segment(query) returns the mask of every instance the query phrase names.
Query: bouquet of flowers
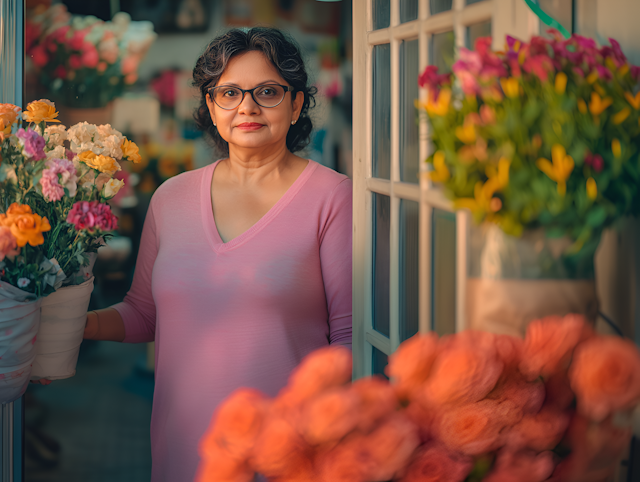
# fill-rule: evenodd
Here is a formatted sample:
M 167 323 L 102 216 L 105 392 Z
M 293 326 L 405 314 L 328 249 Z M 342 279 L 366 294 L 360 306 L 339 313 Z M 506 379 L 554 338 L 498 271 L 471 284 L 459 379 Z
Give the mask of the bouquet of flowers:
M 106 202 L 114 196 L 124 183 L 112 177 L 121 169 L 118 161 L 123 160 L 139 163 L 140 157 L 137 146 L 108 125 L 96 126 L 82 122 L 67 129 L 57 123 L 55 105 L 47 100 L 30 102 L 21 118 L 29 124 L 20 128 L 20 109 L 10 104 L 0 104 L 1 139 L 0 150 L 0 213 L 0 223 L 11 231 L 3 230 L 5 242 L 0 246 L 1 272 L 0 279 L 38 296 L 47 295 L 64 284 L 78 284 L 84 281 L 86 276 L 77 276 L 82 267 L 89 264 L 88 253 L 96 252 L 105 237 L 117 227 L 117 220 Z M 21 256 L 16 256 L 15 247 L 23 249 Z M 57 274 L 50 278 L 52 270 Z
M 403 343 L 390 359 L 386 370 L 392 381 L 371 376 L 351 383 L 351 353 L 342 347 L 327 347 L 310 354 L 292 374 L 287 385 L 274 400 L 250 388 L 237 390 L 219 406 L 200 445 L 201 464 L 196 478 L 200 482 L 251 482 L 257 471 L 273 481 L 346 482 L 389 481 L 580 482 L 606 479 L 615 469 L 632 437 L 627 418 L 640 401 L 640 353 L 632 342 L 619 338 L 596 335 L 581 316 L 570 315 L 537 320 L 529 326 L 525 339 L 483 332 L 467 331 L 438 339 L 435 334 L 417 335 Z
M 128 14 L 121 12 L 115 15 L 111 22 L 103 22 L 92 16 L 82 17 L 69 15 L 64 5 L 59 4 L 46 8 L 37 9 L 28 16 L 26 45 L 27 53 L 39 71 L 41 83 L 51 89 L 51 95 L 67 106 L 88 108 L 104 106 L 122 93 L 125 86 L 136 82 L 138 65 L 157 36 L 153 31 L 153 25 L 149 22 L 132 22 Z
M 565 40 L 556 31 L 553 38 L 533 37 L 529 43 L 507 36 L 504 52 L 491 51 L 491 38 L 479 38 L 473 51 L 462 48 L 452 74 L 439 74 L 436 67 L 428 66 L 419 79 L 419 85 L 428 89 L 426 101 L 419 104 L 429 117 L 434 153 L 427 159 L 432 165 L 431 180 L 444 185 L 447 195 L 453 199 L 456 207 L 470 209 L 476 221 L 488 221 L 498 224 L 506 233 L 518 236 L 526 229 L 543 228 L 549 237 L 568 236 L 574 243 L 572 250 L 577 253 L 588 244 L 597 245 L 601 231 L 623 217 L 639 211 L 638 183 L 640 179 L 640 67 L 630 65 L 617 42 L 609 38 L 611 45 L 597 48 L 595 41 L 577 35 Z

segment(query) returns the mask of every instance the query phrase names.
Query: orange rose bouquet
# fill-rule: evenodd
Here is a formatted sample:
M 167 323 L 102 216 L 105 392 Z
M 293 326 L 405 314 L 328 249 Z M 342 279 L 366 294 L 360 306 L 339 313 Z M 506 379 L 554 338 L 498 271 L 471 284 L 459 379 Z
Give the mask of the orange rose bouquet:
M 251 482 L 258 472 L 272 481 L 347 482 L 399 481 L 404 482 L 556 482 L 604 480 L 613 473 L 630 441 L 631 430 L 624 422 L 640 402 L 640 353 L 632 342 L 619 338 L 597 335 L 582 317 L 571 315 L 533 321 L 524 339 L 473 331 L 438 338 L 435 334 L 417 335 L 403 343 L 390 358 L 386 371 L 391 380 L 373 376 L 350 383 L 351 353 L 340 347 L 327 347 L 310 354 L 292 374 L 287 385 L 273 400 L 254 390 L 239 389 L 218 407 L 210 427 L 200 443 L 201 462 L 197 482 Z
M 37 250 L 15 258 L 13 243 L 6 240 L 0 247 L 0 256 L 3 272 L 1 279 L 39 296 L 48 294 L 64 285 L 75 285 L 85 281 L 89 274 L 80 275 L 81 269 L 89 264 L 88 254 L 96 251 L 106 236 L 117 227 L 117 220 L 107 203 L 125 183 L 113 176 L 121 169 L 120 160 L 139 162 L 140 156 L 136 145 L 109 125 L 96 126 L 82 122 L 67 129 L 58 123 L 55 105 L 44 99 L 31 102 L 23 112 L 16 105 L 0 104 L 0 214 L 7 217 L 2 226 L 11 229 L 17 246 L 28 252 L 38 245 Z M 9 224 L 12 218 L 10 211 L 15 203 L 31 210 L 23 216 L 30 216 L 33 234 L 28 239 Z M 39 274 L 45 267 L 49 267 L 48 276 L 55 270 L 55 279 Z M 35 260 L 27 262 L 26 256 Z

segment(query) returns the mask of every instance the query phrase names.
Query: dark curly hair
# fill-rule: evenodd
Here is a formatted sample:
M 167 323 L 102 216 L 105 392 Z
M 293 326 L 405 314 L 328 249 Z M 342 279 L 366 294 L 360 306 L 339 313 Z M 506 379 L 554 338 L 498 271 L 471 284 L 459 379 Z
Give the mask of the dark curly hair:
M 213 40 L 198 59 L 193 71 L 193 85 L 200 90 L 200 104 L 194 113 L 194 118 L 199 129 L 209 134 L 221 154 L 228 155 L 229 145 L 220 135 L 213 123 L 206 102 L 206 95 L 209 89 L 216 85 L 229 62 L 236 55 L 251 51 L 260 51 L 271 62 L 286 82 L 296 90 L 291 93 L 302 92 L 304 97 L 301 113 L 296 123 L 290 127 L 286 139 L 287 148 L 292 152 L 300 151 L 308 145 L 313 125 L 308 111 L 315 106 L 316 87 L 307 85 L 308 77 L 300 50 L 295 41 L 278 29 L 265 27 L 255 27 L 248 30 L 233 29 Z

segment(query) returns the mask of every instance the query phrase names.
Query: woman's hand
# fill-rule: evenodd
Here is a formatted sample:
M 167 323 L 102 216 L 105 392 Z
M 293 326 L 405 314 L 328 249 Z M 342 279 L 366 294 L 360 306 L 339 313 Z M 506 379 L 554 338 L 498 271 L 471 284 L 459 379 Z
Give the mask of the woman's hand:
M 85 339 L 89 339 L 93 340 L 98 339 L 99 329 L 98 315 L 95 311 L 91 311 L 87 313 L 87 321 L 85 327 L 83 338 Z

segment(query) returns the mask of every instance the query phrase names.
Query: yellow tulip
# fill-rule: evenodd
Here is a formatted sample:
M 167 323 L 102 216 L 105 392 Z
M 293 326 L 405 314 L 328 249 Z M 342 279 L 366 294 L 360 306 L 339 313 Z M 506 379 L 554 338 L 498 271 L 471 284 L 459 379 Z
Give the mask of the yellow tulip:
M 511 78 L 504 78 L 500 79 L 501 85 L 504 92 L 507 97 L 514 98 L 518 97 L 520 94 L 520 85 L 517 78 L 509 77 Z
M 615 157 L 618 158 L 621 156 L 621 144 L 619 140 L 615 138 L 612 142 L 612 151 Z
M 577 101 L 579 111 L 583 114 L 586 114 L 588 110 L 586 102 L 582 99 L 579 99 L 578 102 Z
M 552 162 L 544 158 L 539 158 L 536 162 L 536 166 L 550 178 L 557 183 L 557 187 L 558 193 L 563 197 L 566 193 L 566 181 L 569 177 L 575 165 L 573 158 L 567 155 L 564 147 L 559 144 L 555 144 L 552 148 Z
M 619 112 L 612 117 L 613 122 L 615 125 L 619 125 L 627 119 L 631 112 L 629 108 L 625 108 Z
M 597 195 L 597 185 L 595 180 L 592 176 L 587 180 L 586 185 L 586 189 L 589 199 L 594 200 L 596 199 Z
M 599 75 L 596 69 L 590 74 L 588 75 L 586 79 L 588 83 L 592 84 L 598 80 L 599 76 Z
M 589 104 L 589 109 L 592 115 L 597 116 L 601 114 L 605 110 L 612 104 L 613 100 L 611 97 L 607 97 L 603 98 L 596 92 L 591 92 L 591 100 Z
M 556 93 L 560 95 L 564 94 L 566 90 L 567 80 L 568 80 L 567 75 L 563 72 L 558 72 L 555 79 L 555 89 Z
M 630 68 L 628 63 L 624 63 L 618 70 L 618 74 L 621 76 L 622 76 L 626 75 L 629 72 Z
M 594 90 L 602 97 L 603 97 L 607 94 L 606 93 L 602 87 L 597 83 L 596 82 L 593 86 Z
M 443 89 L 439 94 L 437 100 L 434 102 L 433 98 L 430 95 L 426 105 L 425 103 L 425 108 L 429 114 L 434 115 L 442 116 L 446 115 L 449 110 L 449 108 L 451 97 L 451 90 L 447 89 Z
M 462 126 L 458 126 L 455 131 L 456 135 L 460 140 L 466 144 L 473 144 L 476 140 L 476 136 L 475 125 L 472 123 L 466 123 Z
M 429 173 L 431 180 L 435 182 L 446 182 L 450 177 L 450 172 L 445 163 L 445 156 L 442 151 L 438 151 L 434 154 L 433 161 L 434 170 Z
M 640 90 L 635 96 L 635 97 L 629 92 L 625 92 L 625 97 L 629 103 L 635 110 L 639 110 L 640 108 Z

